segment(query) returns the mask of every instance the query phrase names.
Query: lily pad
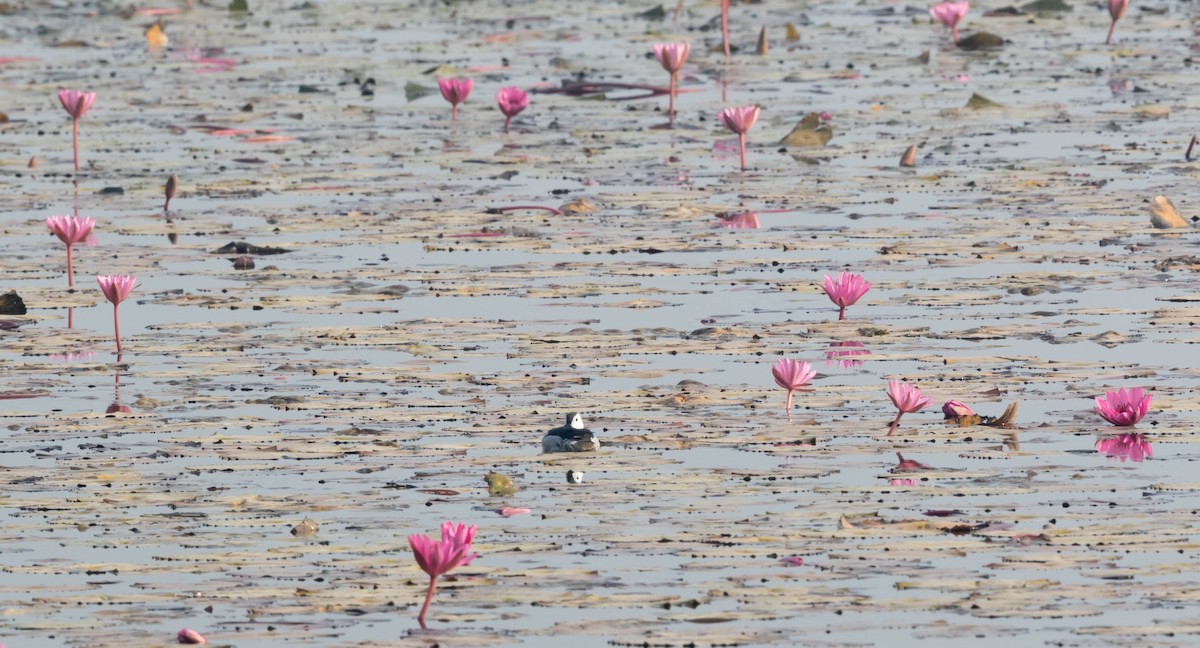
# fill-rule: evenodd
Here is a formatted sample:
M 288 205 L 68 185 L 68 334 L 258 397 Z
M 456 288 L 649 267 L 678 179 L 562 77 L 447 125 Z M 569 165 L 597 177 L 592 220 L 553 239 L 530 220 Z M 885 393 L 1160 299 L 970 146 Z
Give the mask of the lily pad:
M 970 51 L 983 50 L 993 50 L 1002 48 L 1005 44 L 1004 39 L 994 34 L 987 32 L 977 32 L 959 40 L 957 46 L 961 49 Z
M 791 147 L 814 147 L 823 146 L 829 142 L 834 136 L 832 128 L 828 123 L 822 122 L 818 113 L 809 113 L 799 122 L 794 127 L 790 133 L 781 140 L 780 144 Z

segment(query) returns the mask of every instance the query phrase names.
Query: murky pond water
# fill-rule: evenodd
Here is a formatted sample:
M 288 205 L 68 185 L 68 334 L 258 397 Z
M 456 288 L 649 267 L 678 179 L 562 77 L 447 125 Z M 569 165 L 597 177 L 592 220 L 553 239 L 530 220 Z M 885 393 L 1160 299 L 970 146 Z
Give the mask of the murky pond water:
M 654 4 L 294 2 L 249 1 L 249 13 L 209 4 L 0 2 L 1 292 L 17 291 L 29 313 L 0 316 L 0 574 L 0 642 L 7 646 L 160 645 L 188 626 L 220 645 L 611 646 L 1105 645 L 1186 646 L 1197 640 L 1197 443 L 1197 232 L 1151 228 L 1151 199 L 1166 194 L 1189 221 L 1196 212 L 1197 165 L 1183 155 L 1197 128 L 1196 13 L 1190 2 L 1133 3 L 1107 46 L 1108 13 L 1098 5 L 1074 2 L 1071 11 L 984 18 L 1003 3 L 975 6 L 960 31 L 1001 34 L 1002 50 L 959 51 L 921 5 L 775 2 L 732 7 L 733 58 L 721 55 L 717 3 L 688 3 L 679 21 L 654 16 Z M 478 525 L 476 561 L 442 578 L 424 632 L 415 623 L 426 585 L 406 536 L 434 532 L 444 519 Z M 667 85 L 650 45 L 680 39 L 693 43 L 671 129 L 664 98 L 578 97 L 549 92 L 565 80 Z M 1145 387 L 1155 397 L 1134 441 L 1093 413 L 1093 398 L 1117 387 Z M 75 249 L 76 291 L 67 290 L 64 248 L 42 221 L 75 211 L 96 219 L 98 246 Z M 541 455 L 540 436 L 577 410 L 603 442 L 596 454 Z M 810 361 L 819 373 L 788 419 L 769 368 L 781 356 Z M 839 322 L 820 280 L 845 268 L 864 275 L 874 287 Z M 91 277 L 134 273 L 141 284 L 121 307 L 124 353 L 116 358 L 110 308 Z M 70 118 L 57 104 L 58 88 L 96 91 L 97 103 L 80 121 L 82 172 L 73 186 Z M 941 421 L 940 403 L 954 398 L 991 417 L 1020 401 L 1015 428 L 957 427 Z M 887 380 L 915 382 L 936 405 L 905 416 L 893 437 Z M 761 105 L 741 172 L 736 139 L 716 119 L 722 106 Z M 782 141 L 807 114 L 825 112 L 834 135 L 825 145 L 787 146 Z M 471 75 L 476 87 L 453 124 L 435 78 Z M 513 84 L 535 92 L 506 135 L 492 97 Z M 220 247 L 237 241 L 286 249 L 239 271 Z M 490 498 L 484 476 L 495 470 L 515 479 L 516 495 Z M 726 228 L 718 213 L 757 210 L 760 229 Z M 170 45 L 151 53 L 144 32 L 161 17 Z M 181 190 L 162 214 L 162 185 L 177 173 Z M 565 214 L 499 208 L 569 204 Z M 915 168 L 896 164 L 909 144 L 919 144 Z M 309 538 L 289 533 L 307 517 L 320 526 Z M 500 517 L 502 506 L 531 508 L 529 515 Z M 754 53 L 763 26 L 771 48 Z M 999 105 L 972 108 L 974 93 Z

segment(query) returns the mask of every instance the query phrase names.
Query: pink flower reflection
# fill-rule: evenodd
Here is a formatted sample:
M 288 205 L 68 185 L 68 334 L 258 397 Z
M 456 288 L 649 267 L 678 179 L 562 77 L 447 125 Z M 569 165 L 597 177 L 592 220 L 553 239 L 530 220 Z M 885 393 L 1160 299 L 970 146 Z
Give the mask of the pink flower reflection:
M 861 342 L 855 341 L 837 341 L 831 343 L 825 354 L 827 359 L 825 365 L 828 366 L 835 364 L 844 368 L 850 368 L 863 365 L 863 360 L 850 359 L 857 356 L 871 355 L 871 351 L 865 348 Z
M 85 360 L 93 358 L 97 353 L 94 351 L 78 351 L 76 352 L 71 352 L 52 354 L 48 357 L 54 361 L 71 362 L 78 360 Z
M 1152 449 L 1150 443 L 1143 434 L 1134 433 L 1132 434 L 1124 434 L 1114 437 L 1099 439 L 1095 445 L 1096 452 L 1104 452 L 1109 459 L 1118 458 L 1123 462 L 1127 460 L 1140 463 L 1147 458 L 1152 458 Z
M 916 480 L 910 479 L 889 479 L 889 486 L 916 486 Z

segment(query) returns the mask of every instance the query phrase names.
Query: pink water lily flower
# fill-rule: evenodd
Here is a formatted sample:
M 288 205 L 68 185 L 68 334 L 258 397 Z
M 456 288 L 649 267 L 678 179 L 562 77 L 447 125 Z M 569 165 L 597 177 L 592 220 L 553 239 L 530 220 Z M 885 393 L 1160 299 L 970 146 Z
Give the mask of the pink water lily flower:
M 1152 450 L 1150 442 L 1141 434 L 1129 433 L 1114 437 L 1097 440 L 1095 447 L 1096 451 L 1105 453 L 1108 458 L 1119 458 L 1123 463 L 1127 460 L 1135 462 L 1142 462 L 1147 458 L 1152 458 Z
M 656 58 L 665 71 L 670 74 L 669 107 L 669 119 L 673 121 L 675 114 L 675 102 L 679 73 L 687 59 L 690 51 L 690 44 L 686 42 L 679 43 L 660 43 L 652 46 Z
M 972 415 L 975 413 L 966 405 L 956 400 L 952 400 L 947 402 L 941 407 L 944 414 L 944 418 L 948 420 L 951 419 L 957 420 L 963 417 Z
M 1106 40 L 1106 44 L 1111 43 L 1111 39 L 1117 22 L 1125 13 L 1129 5 L 1129 0 L 1108 0 L 1108 10 L 1110 14 L 1111 21 Z
M 461 523 L 456 525 L 452 522 L 446 520 L 441 526 L 441 541 L 435 541 L 428 536 L 415 534 L 407 537 L 418 566 L 431 577 L 425 599 L 418 618 L 421 629 L 427 629 L 425 617 L 434 593 L 438 577 L 460 566 L 468 565 L 479 554 L 469 553 L 477 528 L 474 524 L 469 527 Z
M 68 283 L 69 287 L 73 287 L 73 245 L 78 243 L 87 241 L 91 236 L 95 223 L 94 219 L 88 217 L 82 218 L 71 216 L 50 216 L 45 221 L 49 229 L 66 245 L 67 257 Z
M 75 174 L 78 175 L 79 167 L 78 128 L 79 121 L 90 109 L 96 98 L 95 93 L 64 89 L 58 91 L 58 99 L 65 110 L 71 115 L 73 122 L 73 145 Z
M 473 79 L 467 78 L 458 78 L 454 79 L 438 78 L 437 82 L 441 93 L 444 99 L 452 104 L 452 122 L 457 121 L 457 113 L 458 105 L 466 101 L 473 87 Z
M 787 390 L 787 395 L 785 407 L 790 421 L 794 391 L 811 381 L 816 374 L 808 362 L 785 358 L 780 358 L 772 367 L 772 373 L 776 383 L 781 387 Z
M 897 428 L 903 414 L 916 412 L 930 405 L 932 400 L 922 395 L 918 387 L 905 382 L 897 381 L 889 381 L 887 392 L 889 397 L 898 410 L 897 415 L 889 427 L 888 436 L 892 435 Z
M 872 284 L 864 280 L 863 276 L 843 271 L 836 280 L 828 275 L 824 275 L 824 291 L 832 302 L 839 306 L 839 320 L 844 320 L 846 307 L 854 304 L 871 288 Z
M 105 297 L 114 305 L 114 330 L 118 356 L 122 351 L 121 338 L 119 328 L 119 306 L 129 295 L 135 287 L 136 276 L 112 275 L 108 276 L 97 276 L 97 281 Z
M 746 170 L 745 153 L 746 134 L 755 123 L 759 115 L 760 109 L 756 104 L 751 106 L 726 108 L 719 113 L 718 118 L 726 128 L 738 135 L 741 166 L 742 171 Z
M 930 7 L 929 12 L 932 17 L 946 26 L 951 27 L 953 41 L 957 44 L 959 40 L 957 29 L 957 25 L 966 15 L 970 9 L 969 0 L 961 0 L 954 2 L 947 0 L 934 5 Z
M 1133 426 L 1145 416 L 1150 406 L 1153 396 L 1139 388 L 1127 389 L 1123 388 L 1117 391 L 1107 391 L 1104 399 L 1096 397 L 1094 411 L 1107 421 L 1116 426 Z
M 529 103 L 528 95 L 518 87 L 503 87 L 497 92 L 496 99 L 499 108 L 506 117 L 504 128 L 504 132 L 508 132 L 509 126 L 511 119 L 525 109 Z

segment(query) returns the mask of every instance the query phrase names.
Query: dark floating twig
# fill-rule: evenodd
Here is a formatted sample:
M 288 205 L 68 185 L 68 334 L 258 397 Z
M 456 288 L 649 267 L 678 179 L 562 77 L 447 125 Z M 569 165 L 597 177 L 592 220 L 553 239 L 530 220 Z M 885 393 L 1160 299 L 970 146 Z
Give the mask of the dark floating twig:
M 249 254 L 264 255 L 270 255 L 289 253 L 291 250 L 283 248 L 267 246 L 260 246 L 241 241 L 238 242 L 231 242 L 213 251 L 214 254 L 232 254 L 245 255 Z
M 525 210 L 537 210 L 546 211 L 558 216 L 562 216 L 563 212 L 556 208 L 544 206 L 520 205 L 522 206 L 491 207 L 487 208 L 486 213 L 491 214 L 501 214 L 508 211 Z
M 569 96 L 582 97 L 597 95 L 602 95 L 614 90 L 641 90 L 646 92 L 640 94 L 612 99 L 616 101 L 622 101 L 642 99 L 671 94 L 671 90 L 669 86 L 612 82 L 575 82 L 563 81 L 562 86 L 555 88 L 533 88 L 531 92 L 541 94 L 560 94 Z M 696 92 L 700 89 L 679 89 L 675 92 Z
M 1198 138 L 1194 135 L 1191 139 L 1190 143 L 1185 153 L 1185 160 L 1189 162 L 1192 160 L 1193 151 L 1197 143 Z

